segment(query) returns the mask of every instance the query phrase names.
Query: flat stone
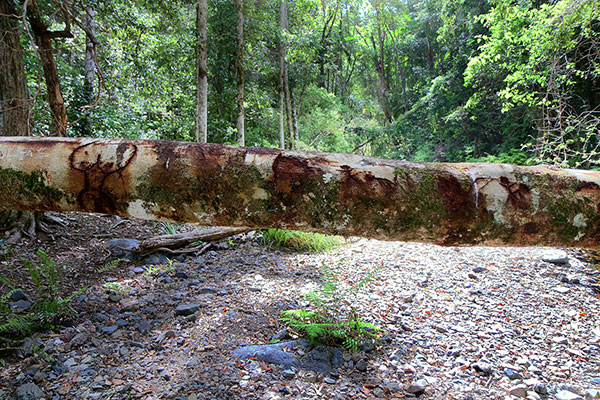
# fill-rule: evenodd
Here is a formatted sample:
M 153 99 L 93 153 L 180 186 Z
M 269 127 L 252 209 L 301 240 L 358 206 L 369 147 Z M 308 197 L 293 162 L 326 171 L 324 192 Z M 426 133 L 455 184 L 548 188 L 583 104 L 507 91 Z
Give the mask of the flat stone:
M 543 261 L 555 264 L 561 265 L 566 264 L 569 262 L 569 258 L 566 252 L 561 250 L 549 250 L 544 252 L 541 258 L 542 260 Z
M 570 289 L 566 287 L 562 286 L 556 286 L 551 289 L 561 294 L 565 294 L 571 291 L 570 290 Z
M 476 363 L 471 366 L 477 371 L 487 376 L 491 374 L 492 372 L 492 366 L 486 362 L 480 361 Z
M 565 337 L 553 337 L 551 341 L 557 344 L 568 344 L 568 339 Z
M 566 390 L 562 390 L 558 392 L 555 395 L 556 400 L 583 400 L 585 399 L 581 396 L 570 391 Z
M 294 341 L 287 341 L 274 344 L 260 345 L 254 345 L 246 346 L 233 350 L 230 354 L 234 357 L 242 359 L 255 358 L 260 361 L 280 365 L 287 368 L 300 368 L 300 358 L 289 350 L 296 348 L 306 351 L 310 347 L 310 343 L 305 340 L 296 340 Z
M 514 386 L 509 389 L 509 394 L 519 397 L 523 398 L 527 397 L 527 389 L 528 389 L 527 385 L 523 384 L 519 384 Z
M 282 376 L 286 379 L 292 379 L 295 377 L 296 373 L 295 371 L 290 369 L 287 369 L 282 371 Z
M 340 366 L 344 362 L 343 358 L 343 354 L 340 349 L 326 346 L 317 346 L 303 356 L 300 361 L 300 367 L 304 369 L 319 372 L 328 373 Z
M 504 368 L 504 372 L 508 377 L 509 379 L 513 380 L 522 379 L 522 375 L 518 372 L 510 368 Z
M 417 395 L 423 393 L 429 384 L 428 384 L 427 380 L 423 379 L 420 379 L 415 382 L 410 383 L 405 387 L 405 391 L 412 394 Z
M 10 300 L 13 301 L 25 300 L 28 298 L 22 290 L 16 290 L 16 291 L 12 293 L 9 297 Z
M 110 335 L 114 333 L 118 328 L 116 325 L 111 325 L 113 326 L 106 326 L 100 327 L 100 330 L 102 333 Z
M 486 269 L 486 268 L 479 266 L 474 268 L 473 267 L 472 272 L 476 273 L 480 273 L 485 271 Z
M 16 389 L 15 394 L 17 400 L 37 400 L 44 397 L 44 393 L 36 384 L 32 383 L 27 383 L 20 386 Z
M 138 331 L 142 333 L 150 331 L 152 329 L 152 325 L 149 321 L 145 320 L 144 320 L 140 322 L 139 322 L 136 328 L 137 328 Z
M 177 306 L 175 311 L 176 315 L 181 315 L 185 316 L 193 314 L 197 311 L 199 310 L 200 306 L 198 303 L 193 303 L 189 304 L 180 304 Z
M 31 301 L 24 299 L 12 302 L 9 303 L 9 306 L 12 311 L 17 313 L 25 311 L 29 309 L 33 303 Z

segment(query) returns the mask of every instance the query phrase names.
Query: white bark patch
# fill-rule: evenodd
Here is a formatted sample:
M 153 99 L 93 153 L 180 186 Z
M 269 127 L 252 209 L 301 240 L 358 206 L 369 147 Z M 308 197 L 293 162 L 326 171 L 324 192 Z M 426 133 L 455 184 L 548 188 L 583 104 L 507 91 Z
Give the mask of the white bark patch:
M 588 226 L 587 223 L 587 218 L 584 214 L 578 213 L 573 219 L 573 226 L 577 227 L 578 228 L 585 228 Z
M 137 218 L 144 219 L 155 219 L 155 216 L 147 211 L 147 210 L 152 208 L 156 206 L 155 204 L 151 203 L 144 202 L 143 200 L 138 199 L 133 202 L 129 203 L 127 211 L 129 215 Z

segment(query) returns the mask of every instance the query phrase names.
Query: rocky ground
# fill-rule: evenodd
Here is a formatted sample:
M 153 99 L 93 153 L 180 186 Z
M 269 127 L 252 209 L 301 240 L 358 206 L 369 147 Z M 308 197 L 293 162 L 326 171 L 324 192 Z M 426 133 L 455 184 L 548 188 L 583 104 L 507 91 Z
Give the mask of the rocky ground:
M 326 399 L 390 399 L 418 397 L 428 399 L 600 399 L 600 301 L 596 292 L 599 271 L 590 263 L 578 259 L 579 251 L 536 248 L 464 248 L 356 239 L 328 253 L 310 254 L 266 248 L 256 232 L 218 243 L 205 254 L 182 257 L 171 263 L 151 265 L 147 261 L 123 262 L 111 269 L 107 240 L 126 237 L 142 239 L 157 234 L 160 225 L 100 216 L 66 215 L 67 227 L 41 242 L 29 242 L 13 247 L 0 266 L 0 274 L 21 283 L 27 296 L 35 299 L 20 260 L 30 257 L 41 246 L 64 271 L 63 292 L 68 293 L 86 285 L 91 286 L 72 302 L 77 315 L 71 323 L 32 337 L 17 351 L 4 355 L 0 379 L 0 399 Z M 281 311 L 306 305 L 302 294 L 321 284 L 319 269 L 323 263 L 335 269 L 341 283 L 358 281 L 375 269 L 377 277 L 350 301 L 364 319 L 380 327 L 384 333 L 372 344 L 366 343 L 358 353 L 309 346 L 300 340 L 276 346 L 244 347 L 250 345 L 265 345 L 285 328 L 278 319 Z

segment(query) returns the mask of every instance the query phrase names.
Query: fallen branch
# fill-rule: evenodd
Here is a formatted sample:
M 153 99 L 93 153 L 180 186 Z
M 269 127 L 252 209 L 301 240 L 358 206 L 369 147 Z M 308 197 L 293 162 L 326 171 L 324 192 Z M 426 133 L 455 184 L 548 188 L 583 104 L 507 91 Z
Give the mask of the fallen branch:
M 198 241 L 205 242 L 211 242 L 235 235 L 247 232 L 252 229 L 244 227 L 214 227 L 206 229 L 199 229 L 189 232 L 172 235 L 163 235 L 147 239 L 141 242 L 137 251 L 143 254 L 151 253 L 159 250 L 163 250 L 174 254 L 179 253 L 186 253 L 198 251 L 204 246 L 196 246 L 195 248 L 184 250 L 173 250 L 173 248 L 178 249 Z

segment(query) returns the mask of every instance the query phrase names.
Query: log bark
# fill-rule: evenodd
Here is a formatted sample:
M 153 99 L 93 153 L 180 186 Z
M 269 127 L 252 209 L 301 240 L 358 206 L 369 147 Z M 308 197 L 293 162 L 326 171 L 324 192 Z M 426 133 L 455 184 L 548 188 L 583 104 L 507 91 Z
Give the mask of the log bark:
M 447 245 L 540 245 L 596 247 L 600 244 L 600 172 L 560 169 L 545 166 L 521 167 L 504 164 L 465 164 L 419 163 L 346 155 L 180 142 L 115 139 L 42 138 L 6 137 L 0 139 L 0 209 L 46 210 L 96 212 L 147 219 L 195 222 L 211 226 L 245 226 L 251 228 L 275 227 L 383 239 L 430 242 Z
M 215 228 L 204 229 L 200 229 L 188 232 L 170 235 L 163 235 L 154 237 L 144 240 L 140 243 L 138 251 L 142 253 L 147 253 L 160 248 L 180 248 L 197 241 L 208 242 L 214 241 L 250 231 L 250 228 L 240 227 L 213 227 Z

